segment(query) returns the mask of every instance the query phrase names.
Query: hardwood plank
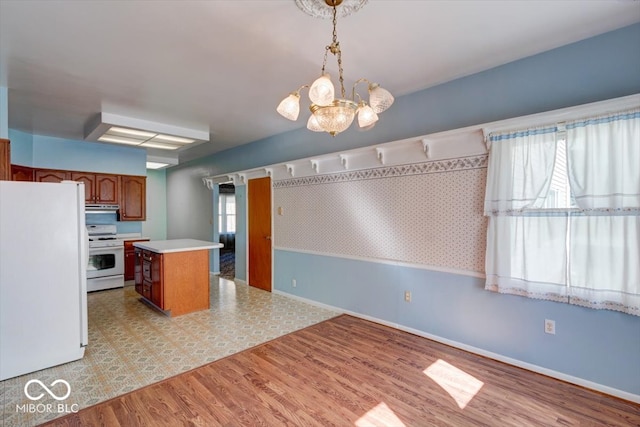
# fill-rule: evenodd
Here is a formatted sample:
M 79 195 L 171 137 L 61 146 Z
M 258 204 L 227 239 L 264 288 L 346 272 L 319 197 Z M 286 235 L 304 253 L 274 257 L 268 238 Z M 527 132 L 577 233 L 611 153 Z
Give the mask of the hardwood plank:
M 388 327 L 349 316 L 342 315 L 117 398 L 50 422 L 48 426 L 220 425 L 277 426 L 323 425 L 337 426 L 362 424 L 464 426 L 468 425 L 511 426 L 562 426 L 583 425 L 640 426 L 640 405 L 583 388 L 457 349 Z

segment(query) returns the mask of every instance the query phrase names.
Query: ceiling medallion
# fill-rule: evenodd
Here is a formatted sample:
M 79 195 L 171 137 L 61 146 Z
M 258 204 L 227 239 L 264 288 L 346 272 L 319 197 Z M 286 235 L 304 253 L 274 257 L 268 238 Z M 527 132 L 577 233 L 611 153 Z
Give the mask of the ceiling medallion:
M 357 11 L 369 1 L 367 0 L 295 0 L 297 7 L 305 13 L 313 17 L 324 19 L 330 19 L 333 15 L 333 4 L 335 1 L 335 6 L 340 6 L 339 15 L 342 19 L 343 18 Z

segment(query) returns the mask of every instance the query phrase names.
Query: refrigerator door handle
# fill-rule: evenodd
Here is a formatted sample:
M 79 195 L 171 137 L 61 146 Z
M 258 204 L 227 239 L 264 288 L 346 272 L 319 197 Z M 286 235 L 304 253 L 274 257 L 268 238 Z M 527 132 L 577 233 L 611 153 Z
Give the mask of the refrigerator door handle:
M 89 239 L 88 232 L 86 228 L 85 217 L 85 205 L 84 200 L 85 196 L 84 183 L 78 182 L 78 201 L 79 251 L 80 255 L 79 270 L 80 284 L 79 288 L 80 296 L 80 323 L 81 327 L 80 334 L 80 346 L 85 348 L 88 344 L 88 321 L 87 298 L 87 268 L 89 256 L 89 250 L 88 243 Z

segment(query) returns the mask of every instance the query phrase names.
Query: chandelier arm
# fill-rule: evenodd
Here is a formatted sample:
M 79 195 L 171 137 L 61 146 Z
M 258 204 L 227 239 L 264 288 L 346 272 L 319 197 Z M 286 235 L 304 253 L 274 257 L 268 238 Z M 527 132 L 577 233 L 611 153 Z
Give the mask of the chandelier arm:
M 303 88 L 309 88 L 310 86 L 309 84 L 305 84 L 301 86 L 296 90 L 296 94 L 300 95 L 299 94 L 300 92 Z
M 360 96 L 356 91 L 356 87 L 359 83 L 366 82 L 369 84 L 371 83 L 368 79 L 364 78 L 360 78 L 353 84 L 352 91 L 352 100 L 355 100 L 355 96 L 358 95 L 358 100 L 362 99 Z

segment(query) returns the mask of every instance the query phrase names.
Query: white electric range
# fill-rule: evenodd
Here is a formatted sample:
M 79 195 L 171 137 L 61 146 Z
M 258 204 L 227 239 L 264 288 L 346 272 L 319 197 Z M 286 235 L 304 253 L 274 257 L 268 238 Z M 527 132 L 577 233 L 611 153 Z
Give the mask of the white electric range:
M 124 285 L 124 244 L 122 240 L 117 239 L 117 229 L 115 225 L 86 225 L 89 242 L 88 246 L 87 289 L 88 292 L 115 288 L 122 288 Z

